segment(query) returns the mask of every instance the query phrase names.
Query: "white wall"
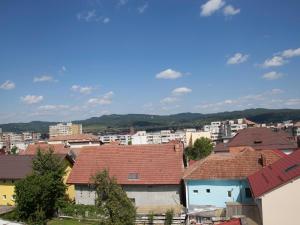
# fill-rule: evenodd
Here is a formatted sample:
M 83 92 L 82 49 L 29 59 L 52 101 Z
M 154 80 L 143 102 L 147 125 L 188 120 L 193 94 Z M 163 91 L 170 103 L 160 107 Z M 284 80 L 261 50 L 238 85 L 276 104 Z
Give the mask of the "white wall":
M 298 179 L 292 182 L 286 184 L 272 191 L 261 197 L 263 225 L 300 225 L 299 219 L 300 205 L 300 177 Z

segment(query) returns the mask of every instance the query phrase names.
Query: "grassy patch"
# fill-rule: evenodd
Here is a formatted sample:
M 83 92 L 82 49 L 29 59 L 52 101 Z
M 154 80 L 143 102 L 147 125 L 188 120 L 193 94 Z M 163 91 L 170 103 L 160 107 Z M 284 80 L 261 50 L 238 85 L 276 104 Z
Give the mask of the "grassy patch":
M 50 221 L 46 224 L 49 225 L 97 225 L 97 222 L 86 221 L 84 220 L 79 221 L 74 219 L 54 219 Z

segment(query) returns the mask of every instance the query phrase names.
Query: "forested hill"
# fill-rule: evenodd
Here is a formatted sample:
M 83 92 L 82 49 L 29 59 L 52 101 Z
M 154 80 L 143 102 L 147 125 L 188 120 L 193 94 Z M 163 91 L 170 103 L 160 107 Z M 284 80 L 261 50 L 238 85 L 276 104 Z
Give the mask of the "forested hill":
M 255 109 L 250 109 L 239 111 L 225 112 L 208 114 L 194 113 L 183 113 L 171 115 L 159 115 L 137 114 L 133 114 L 119 115 L 115 114 L 109 115 L 105 115 L 98 117 L 94 117 L 84 120 L 72 121 L 75 123 L 82 123 L 84 132 L 125 132 L 132 128 L 136 130 L 149 130 L 170 129 L 187 128 L 194 127 L 199 128 L 206 124 L 216 120 L 221 120 L 242 118 L 246 118 L 258 123 L 264 123 L 279 122 L 287 120 L 293 120 L 295 121 L 300 120 L 300 109 L 268 109 L 259 108 Z M 12 123 L 0 125 L 3 131 L 21 132 L 24 131 L 33 131 L 47 133 L 49 125 L 56 123 L 52 122 L 34 121 L 27 123 Z

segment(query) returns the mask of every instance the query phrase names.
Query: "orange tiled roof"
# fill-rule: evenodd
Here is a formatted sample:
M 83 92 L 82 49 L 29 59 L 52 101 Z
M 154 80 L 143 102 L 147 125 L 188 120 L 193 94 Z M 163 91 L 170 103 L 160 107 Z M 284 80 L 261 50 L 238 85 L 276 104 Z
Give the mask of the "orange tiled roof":
M 99 141 L 99 138 L 96 136 L 89 134 L 79 134 L 75 135 L 63 135 L 50 138 L 49 141 Z
M 276 161 L 282 157 L 282 156 L 272 150 L 268 150 L 256 151 L 250 148 L 246 148 L 243 152 L 239 153 L 225 153 L 213 154 L 209 156 L 204 159 L 199 161 L 191 166 L 185 171 L 184 175 L 184 179 L 190 180 L 205 179 L 241 179 L 245 178 L 251 174 L 263 168 L 263 164 L 268 165 Z
M 67 155 L 70 150 L 71 149 L 67 147 L 66 148 L 64 144 L 53 144 L 39 143 L 35 143 L 37 144 L 32 144 L 28 145 L 28 146 L 25 151 L 20 152 L 20 155 L 35 155 L 37 151 L 37 149 L 41 149 L 43 151 L 48 150 L 49 148 L 53 149 L 55 155 L 56 154 L 63 154 Z
M 90 178 L 98 172 L 108 168 L 110 176 L 114 176 L 119 184 L 146 184 L 150 185 L 161 184 L 180 184 L 184 169 L 183 162 L 183 146 L 176 144 L 159 144 L 155 145 L 132 145 L 128 146 L 114 145 L 105 145 L 97 147 L 84 147 L 82 153 L 78 157 L 67 182 L 71 184 L 85 184 L 92 183 Z M 128 179 L 128 174 L 137 174 L 138 179 Z

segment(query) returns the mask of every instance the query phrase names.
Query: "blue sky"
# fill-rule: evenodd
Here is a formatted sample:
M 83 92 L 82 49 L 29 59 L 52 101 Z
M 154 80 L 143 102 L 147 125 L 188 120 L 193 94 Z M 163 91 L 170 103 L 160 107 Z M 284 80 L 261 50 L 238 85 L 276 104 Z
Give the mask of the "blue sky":
M 300 1 L 296 0 L 160 0 L 80 0 L 28 1 L 1 0 L 0 5 L 0 123 L 38 120 L 59 121 L 67 121 L 114 113 L 122 114 L 131 113 L 170 114 L 182 112 L 194 112 L 207 113 L 260 107 L 271 108 L 300 108 L 300 13 Z

